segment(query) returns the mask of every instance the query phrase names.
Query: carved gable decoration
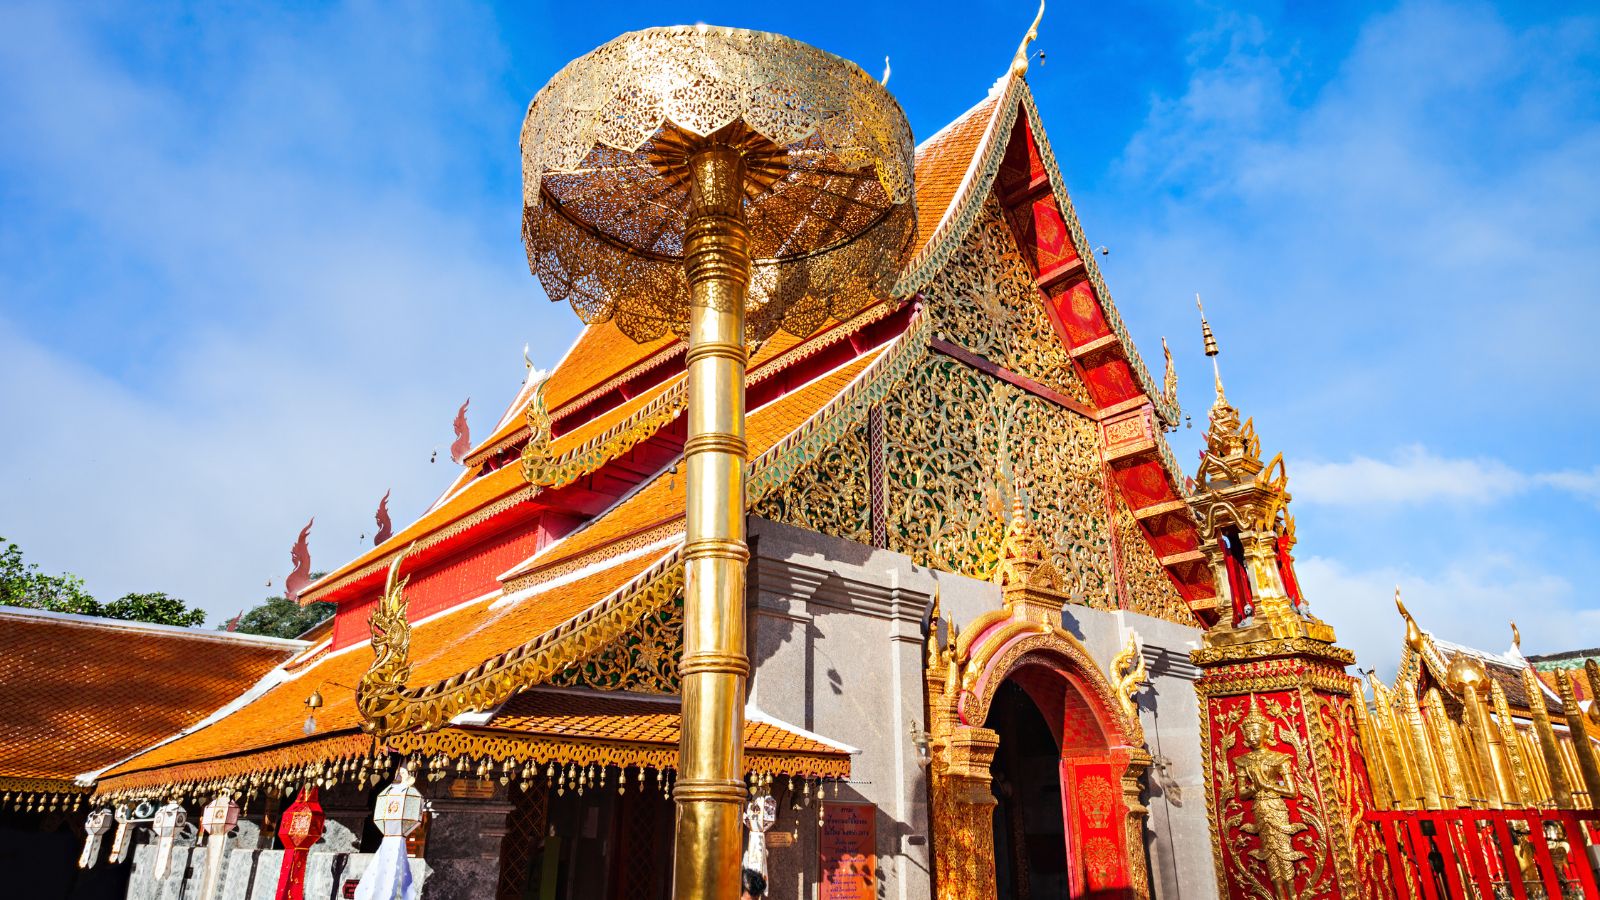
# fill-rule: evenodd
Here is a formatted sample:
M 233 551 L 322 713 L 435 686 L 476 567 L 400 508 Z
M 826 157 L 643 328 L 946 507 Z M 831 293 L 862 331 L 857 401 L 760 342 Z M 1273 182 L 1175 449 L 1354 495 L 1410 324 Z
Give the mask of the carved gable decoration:
M 1065 600 L 1065 591 L 1060 573 L 1047 554 L 1044 543 L 1032 526 L 1031 521 L 1019 495 L 1014 501 L 1010 519 L 1002 541 L 1000 561 L 995 573 L 995 582 L 1000 585 L 1007 604 L 1024 592 L 1047 592 Z

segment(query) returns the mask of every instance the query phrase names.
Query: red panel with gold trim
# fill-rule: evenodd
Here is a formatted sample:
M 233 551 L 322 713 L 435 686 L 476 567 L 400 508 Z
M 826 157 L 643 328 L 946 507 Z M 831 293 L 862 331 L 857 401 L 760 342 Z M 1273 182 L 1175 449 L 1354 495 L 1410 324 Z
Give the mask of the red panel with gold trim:
M 1068 813 L 1069 869 L 1073 896 L 1112 897 L 1132 897 L 1132 879 L 1128 871 L 1125 838 L 1126 807 L 1122 796 L 1120 767 L 1114 767 L 1111 759 L 1103 757 L 1061 759 L 1061 784 Z

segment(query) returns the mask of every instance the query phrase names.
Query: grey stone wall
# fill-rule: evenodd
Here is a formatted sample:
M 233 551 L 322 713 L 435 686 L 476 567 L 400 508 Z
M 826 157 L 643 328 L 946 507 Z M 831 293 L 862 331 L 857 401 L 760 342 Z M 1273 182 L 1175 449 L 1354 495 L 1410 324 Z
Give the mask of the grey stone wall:
M 752 556 L 748 587 L 749 651 L 754 668 L 749 702 L 766 714 L 857 748 L 850 784 L 827 798 L 874 803 L 878 809 L 879 897 L 887 900 L 930 897 L 927 779 L 911 740 L 913 730 L 925 729 L 922 624 L 937 579 L 944 615 L 961 624 L 1001 604 L 997 585 L 919 567 L 902 555 L 751 517 Z M 1152 682 L 1138 698 L 1148 749 L 1159 760 L 1147 779 L 1146 801 L 1150 808 L 1146 841 L 1153 885 L 1158 900 L 1212 900 L 1216 894 L 1205 808 L 1194 669 L 1187 652 L 1198 644 L 1200 630 L 1132 613 L 1067 606 L 1062 619 L 1104 670 L 1124 644 L 1129 627 L 1140 633 Z M 815 808 L 791 811 L 785 803 L 774 830 L 794 834 L 794 846 L 771 848 L 769 861 L 774 897 L 816 898 L 819 871 Z

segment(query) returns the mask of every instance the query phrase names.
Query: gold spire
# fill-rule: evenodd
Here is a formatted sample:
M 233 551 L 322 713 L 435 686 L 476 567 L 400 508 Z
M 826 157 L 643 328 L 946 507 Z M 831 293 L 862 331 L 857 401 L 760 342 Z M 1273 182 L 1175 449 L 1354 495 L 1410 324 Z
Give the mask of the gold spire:
M 1223 406 L 1227 405 L 1217 357 L 1220 352 L 1218 344 L 1213 332 L 1205 316 L 1200 295 L 1196 292 L 1196 304 L 1200 313 L 1205 355 L 1211 358 L 1213 364 L 1216 401 L 1214 406 Z
M 1014 76 L 1020 77 L 1026 74 L 1029 65 L 1028 50 L 1029 44 L 1037 38 L 1039 26 L 1042 20 L 1045 8 L 1045 0 L 1040 0 L 1039 8 L 1035 19 L 1023 38 L 1017 50 L 1011 65 L 1011 71 Z

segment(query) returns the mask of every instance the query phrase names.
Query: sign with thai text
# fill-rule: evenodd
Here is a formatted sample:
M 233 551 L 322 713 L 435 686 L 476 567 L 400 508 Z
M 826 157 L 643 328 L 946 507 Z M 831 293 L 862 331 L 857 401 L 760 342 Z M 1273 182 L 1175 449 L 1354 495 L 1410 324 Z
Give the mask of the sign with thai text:
M 876 893 L 876 846 L 875 839 L 876 809 L 874 805 L 862 803 L 824 803 L 819 834 L 820 861 L 821 865 L 819 900 L 874 900 Z

